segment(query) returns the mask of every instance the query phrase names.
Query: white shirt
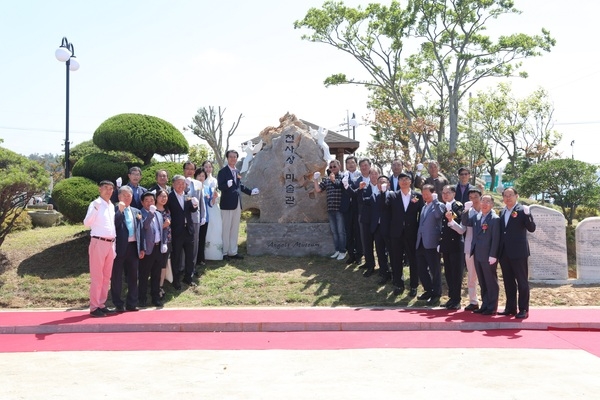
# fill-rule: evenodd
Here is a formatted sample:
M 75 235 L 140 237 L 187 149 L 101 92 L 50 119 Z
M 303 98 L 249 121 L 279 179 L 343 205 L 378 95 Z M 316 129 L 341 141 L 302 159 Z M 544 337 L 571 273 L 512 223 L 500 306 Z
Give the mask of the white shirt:
M 404 207 L 405 212 L 406 211 L 408 207 L 411 200 L 411 195 L 412 193 L 409 189 L 408 194 L 404 194 L 404 191 L 403 193 L 401 189 L 400 191 Z
M 85 227 L 91 227 L 91 236 L 95 236 L 111 239 L 116 238 L 116 231 L 114 222 L 115 218 L 115 207 L 110 201 L 106 201 L 99 197 L 90 204 L 83 222 Z

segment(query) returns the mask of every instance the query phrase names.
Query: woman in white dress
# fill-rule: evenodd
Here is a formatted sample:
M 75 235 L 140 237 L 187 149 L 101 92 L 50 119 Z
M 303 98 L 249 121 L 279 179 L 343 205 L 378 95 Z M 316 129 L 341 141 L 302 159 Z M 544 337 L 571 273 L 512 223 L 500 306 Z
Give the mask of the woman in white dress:
M 218 198 L 217 185 L 217 179 L 212 176 L 213 168 L 212 162 L 208 161 L 203 161 L 202 166 L 207 175 L 204 185 L 205 191 L 203 196 L 209 196 L 210 200 L 207 208 L 208 218 L 210 222 L 207 230 L 204 255 L 206 260 L 223 260 L 223 254 L 222 227 L 222 221 Z

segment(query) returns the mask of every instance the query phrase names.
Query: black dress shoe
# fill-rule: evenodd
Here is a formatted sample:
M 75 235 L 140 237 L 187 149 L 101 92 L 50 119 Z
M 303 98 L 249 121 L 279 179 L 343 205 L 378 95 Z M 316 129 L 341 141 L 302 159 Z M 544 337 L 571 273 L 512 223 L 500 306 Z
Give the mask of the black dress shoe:
M 352 264 L 356 262 L 356 259 L 352 256 L 348 258 L 345 263 L 348 265 Z
M 432 298 L 433 296 L 433 294 L 429 292 L 425 292 L 423 293 L 417 297 L 417 300 L 428 300 Z
M 476 304 L 469 304 L 469 305 L 465 307 L 465 311 L 474 311 L 479 309 L 479 306 Z
M 106 307 L 102 308 L 99 309 L 105 314 L 108 315 L 112 315 L 116 314 L 116 311 L 112 309 L 110 309 Z
M 390 282 L 391 278 L 390 276 L 382 276 L 377 282 L 378 285 L 385 285 L 389 280 Z
M 501 312 L 498 312 L 498 315 L 506 316 L 513 315 L 513 316 L 517 314 L 517 311 L 515 310 L 505 310 Z
M 153 306 L 158 307 L 162 307 L 165 305 L 159 300 L 153 300 L 152 303 Z
M 172 287 L 176 290 L 178 291 L 181 290 L 182 286 L 181 288 L 181 283 L 177 281 L 173 281 L 172 283 Z
M 461 304 L 459 303 L 451 303 L 447 305 L 446 306 L 445 308 L 449 310 L 460 310 L 461 308 Z
M 136 307 L 128 306 L 126 307 L 126 311 L 131 312 L 136 312 L 140 310 Z
M 411 288 L 409 292 L 409 296 L 411 297 L 415 297 L 417 294 L 417 288 Z
M 405 290 L 403 286 L 401 287 L 395 287 L 393 291 L 393 296 L 398 296 L 402 294 L 403 294 L 404 290 Z
M 478 308 L 478 309 L 473 310 L 473 313 L 481 314 L 485 312 L 486 310 L 482 308 Z
M 147 303 L 144 299 L 144 301 L 138 301 L 138 307 L 141 308 L 145 308 L 147 307 Z
M 526 310 L 521 310 L 516 316 L 515 318 L 519 319 L 523 319 L 528 318 L 528 311 Z
M 484 311 L 480 314 L 485 315 L 495 315 L 498 313 L 494 310 L 491 310 L 489 309 Z
M 223 258 L 224 261 L 230 261 L 230 256 L 226 255 L 224 255 Z
M 93 317 L 97 318 L 102 317 L 106 317 L 106 314 L 99 308 L 96 309 L 90 312 L 90 316 Z
M 234 254 L 236 255 L 230 256 L 230 259 L 238 259 L 240 260 L 245 258 L 239 254 Z
M 371 276 L 375 273 L 375 269 L 373 268 L 369 268 L 363 273 L 363 277 L 367 278 Z
M 452 302 L 451 301 L 447 301 L 447 302 L 440 304 L 440 307 L 446 308 L 450 305 L 452 305 Z
M 434 307 L 439 305 L 440 299 L 440 297 L 438 296 L 434 296 L 427 300 L 427 305 L 430 306 Z
M 117 313 L 121 313 L 125 312 L 125 307 L 122 305 L 118 306 L 117 307 L 116 305 L 115 310 Z

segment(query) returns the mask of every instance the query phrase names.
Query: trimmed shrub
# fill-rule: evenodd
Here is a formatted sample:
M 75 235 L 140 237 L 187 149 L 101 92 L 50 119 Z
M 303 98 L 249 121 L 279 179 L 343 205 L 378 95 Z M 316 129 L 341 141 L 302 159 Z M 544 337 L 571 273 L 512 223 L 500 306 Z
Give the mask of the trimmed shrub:
M 128 168 L 127 164 L 119 160 L 114 156 L 103 153 L 93 153 L 83 157 L 73 166 L 72 173 L 73 176 L 84 177 L 94 181 L 98 183 L 103 180 L 109 180 L 113 182 L 119 177 L 127 177 Z
M 73 177 L 59 181 L 55 186 L 52 194 L 53 198 L 64 217 L 68 220 L 74 223 L 81 223 L 85 217 L 89 204 L 99 196 L 98 184 L 92 180 L 82 177 Z
M 181 132 L 170 123 L 160 118 L 141 114 L 119 114 L 104 121 L 94 132 L 93 141 L 95 145 L 104 150 L 126 151 L 132 153 L 141 159 L 145 165 L 149 165 L 154 154 L 166 155 L 171 154 L 186 154 L 189 150 L 189 144 Z
M 152 186 L 156 183 L 156 171 L 165 169 L 168 173 L 169 180 L 168 184 L 171 185 L 172 177 L 177 174 L 183 174 L 183 162 L 179 163 L 173 162 L 156 162 L 142 168 L 142 178 L 140 182 L 140 185 L 146 188 L 150 188 Z

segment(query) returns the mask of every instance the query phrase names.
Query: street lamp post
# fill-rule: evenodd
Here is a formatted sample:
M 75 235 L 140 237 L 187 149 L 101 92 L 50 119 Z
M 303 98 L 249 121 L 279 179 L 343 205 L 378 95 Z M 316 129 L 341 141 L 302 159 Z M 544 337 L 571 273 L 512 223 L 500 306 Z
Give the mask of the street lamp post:
M 70 71 L 77 71 L 80 66 L 74 52 L 74 48 L 73 44 L 69 42 L 67 38 L 63 37 L 60 47 L 56 50 L 55 55 L 58 61 L 65 62 L 66 68 L 66 114 L 65 137 L 65 178 L 69 177 L 70 152 L 69 133 L 69 105 Z

